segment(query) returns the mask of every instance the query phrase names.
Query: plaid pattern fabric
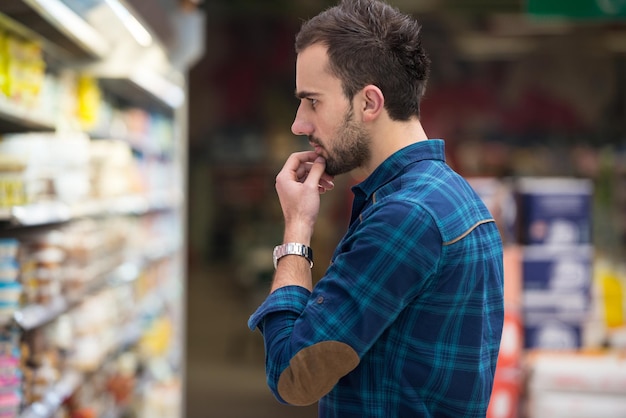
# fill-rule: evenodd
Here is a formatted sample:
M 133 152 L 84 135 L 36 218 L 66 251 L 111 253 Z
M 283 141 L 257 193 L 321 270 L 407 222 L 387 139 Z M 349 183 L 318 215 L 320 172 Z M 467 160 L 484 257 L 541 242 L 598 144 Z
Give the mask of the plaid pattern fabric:
M 265 340 L 268 383 L 277 399 L 284 402 L 277 390 L 278 378 L 298 351 L 323 341 L 340 341 L 352 347 L 361 359 L 358 366 L 340 379 L 333 389 L 319 401 L 319 416 L 323 418 L 377 417 L 484 417 L 490 397 L 503 324 L 503 281 L 502 246 L 499 233 L 490 213 L 468 184 L 445 163 L 444 141 L 429 140 L 410 145 L 391 156 L 364 181 L 353 188 L 354 200 L 350 227 L 335 251 L 329 269 L 311 292 L 294 285 L 273 292 L 249 319 L 250 329 L 260 328 Z

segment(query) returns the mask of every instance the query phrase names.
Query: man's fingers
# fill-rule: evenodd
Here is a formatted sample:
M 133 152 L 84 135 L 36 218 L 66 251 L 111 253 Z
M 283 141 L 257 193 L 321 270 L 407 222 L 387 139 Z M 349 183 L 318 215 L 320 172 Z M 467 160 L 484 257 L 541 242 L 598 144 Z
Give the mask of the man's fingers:
M 302 152 L 297 152 L 290 155 L 285 164 L 284 168 L 295 172 L 308 163 L 312 163 L 317 158 L 317 154 L 312 151 L 304 151 Z
M 324 158 L 319 155 L 314 161 L 310 169 L 307 177 L 305 181 L 306 184 L 314 185 L 317 188 L 320 184 L 321 179 L 324 174 L 325 166 L 326 166 Z

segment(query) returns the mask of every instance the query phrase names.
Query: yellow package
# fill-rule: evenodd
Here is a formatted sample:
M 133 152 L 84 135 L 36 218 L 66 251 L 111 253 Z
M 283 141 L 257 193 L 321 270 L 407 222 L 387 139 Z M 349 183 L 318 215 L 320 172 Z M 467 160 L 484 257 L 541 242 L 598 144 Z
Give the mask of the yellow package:
M 9 59 L 8 52 L 6 46 L 6 39 L 8 35 L 0 30 L 0 92 L 7 96 L 8 88 L 8 81 L 7 68 Z
M 84 130 L 88 130 L 94 127 L 97 123 L 99 108 L 101 101 L 101 91 L 96 80 L 92 77 L 85 75 L 81 75 L 78 80 L 77 87 L 77 97 L 78 103 L 77 107 L 78 117 Z
M 600 286 L 603 295 L 602 299 L 604 304 L 603 309 L 607 327 L 612 328 L 620 327 L 626 325 L 626 319 L 624 309 L 624 284 L 616 268 L 615 264 L 606 262 L 598 262 L 596 269 L 596 276 L 599 281 Z

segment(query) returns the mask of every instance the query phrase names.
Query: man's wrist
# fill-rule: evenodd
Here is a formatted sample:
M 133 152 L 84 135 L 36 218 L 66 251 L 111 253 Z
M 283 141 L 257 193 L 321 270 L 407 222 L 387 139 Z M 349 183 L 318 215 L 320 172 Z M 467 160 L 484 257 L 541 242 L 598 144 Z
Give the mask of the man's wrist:
M 301 222 L 291 222 L 286 224 L 283 236 L 283 243 L 294 242 L 301 243 L 305 245 L 310 246 L 311 240 L 313 233 L 313 228 L 305 223 Z

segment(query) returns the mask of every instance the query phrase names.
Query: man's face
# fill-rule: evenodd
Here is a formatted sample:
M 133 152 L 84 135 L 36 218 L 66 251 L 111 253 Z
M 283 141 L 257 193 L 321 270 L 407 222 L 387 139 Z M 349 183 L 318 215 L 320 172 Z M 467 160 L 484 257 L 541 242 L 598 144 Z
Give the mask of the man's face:
M 368 133 L 354 113 L 353 106 L 344 95 L 340 80 L 329 73 L 326 47 L 320 44 L 316 44 L 307 48 L 298 55 L 296 66 L 296 96 L 302 99 L 292 126 L 292 132 L 297 135 L 307 135 L 310 143 L 318 154 L 326 158 L 326 172 L 331 175 L 343 174 L 364 165 L 370 157 L 370 138 Z

